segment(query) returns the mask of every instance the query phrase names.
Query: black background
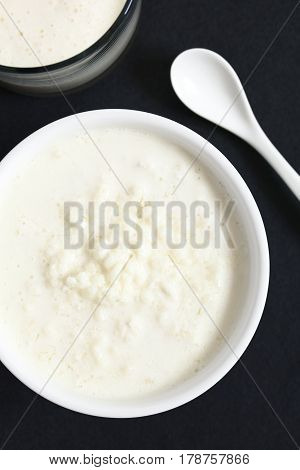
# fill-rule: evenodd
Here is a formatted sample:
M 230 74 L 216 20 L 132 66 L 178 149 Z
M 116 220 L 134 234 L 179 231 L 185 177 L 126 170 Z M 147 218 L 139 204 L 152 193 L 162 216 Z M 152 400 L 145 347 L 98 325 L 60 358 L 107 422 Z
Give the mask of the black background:
M 209 48 L 223 55 L 236 69 L 242 80 L 246 79 L 296 3 L 296 0 L 144 0 L 143 12 L 138 32 L 130 49 L 117 67 L 91 87 L 69 97 L 77 112 L 102 108 L 130 108 L 156 113 L 175 120 L 191 128 L 205 137 L 209 135 L 212 125 L 193 114 L 178 101 L 170 87 L 169 68 L 176 55 L 185 49 L 195 47 Z M 20 449 L 163 449 L 167 448 L 204 449 L 288 449 L 296 447 L 281 424 L 240 365 L 236 365 L 227 376 L 207 393 L 190 403 L 170 412 L 147 418 L 128 420 L 114 420 L 89 417 L 66 410 L 40 398 L 36 402 L 8 443 L 7 448 Z M 296 440 L 300 441 L 300 322 L 299 281 L 300 277 L 299 204 L 277 176 L 256 152 L 233 135 L 219 129 L 211 141 L 228 157 L 246 181 L 255 197 L 264 219 L 270 246 L 271 262 L 271 278 L 268 300 L 261 324 L 252 342 L 243 357 L 245 363 L 281 418 Z M 299 99 L 300 67 L 299 60 L 299 7 L 247 85 L 247 92 L 254 111 L 267 134 L 291 164 L 299 171 L 300 118 Z M 42 98 L 27 97 L 0 90 L 0 126 L 1 158 L 21 140 L 42 126 L 70 114 L 70 110 L 62 97 Z M 32 398 L 33 394 L 1 365 L 0 372 L 0 439 L 4 440 L 13 427 Z

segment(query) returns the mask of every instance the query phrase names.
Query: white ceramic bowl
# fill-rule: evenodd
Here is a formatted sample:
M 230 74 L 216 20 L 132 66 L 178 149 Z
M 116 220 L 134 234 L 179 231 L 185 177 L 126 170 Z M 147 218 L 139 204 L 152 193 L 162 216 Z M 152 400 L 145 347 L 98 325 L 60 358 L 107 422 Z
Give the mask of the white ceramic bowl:
M 234 355 L 226 345 L 212 359 L 203 370 L 193 376 L 188 380 L 169 390 L 147 398 L 124 401 L 105 401 L 87 398 L 61 392 L 50 381 L 42 392 L 40 380 L 27 370 L 20 366 L 20 358 L 13 356 L 4 343 L 0 341 L 0 358 L 7 368 L 26 385 L 49 400 L 64 407 L 80 412 L 96 416 L 118 418 L 140 417 L 166 411 L 184 404 L 204 393 L 220 380 L 232 368 L 248 346 L 259 324 L 266 300 L 269 280 L 269 255 L 267 239 L 262 219 L 254 198 L 242 178 L 229 161 L 211 144 L 207 143 L 200 160 L 208 167 L 223 184 L 236 204 L 240 222 L 246 230 L 250 254 L 249 279 L 248 287 L 244 297 L 244 302 L 231 335 L 228 339 Z M 142 128 L 155 132 L 175 142 L 179 143 L 193 155 L 197 155 L 205 142 L 202 137 L 185 127 L 175 122 L 155 115 L 129 110 L 100 110 L 80 114 L 79 118 L 88 130 L 94 127 L 112 125 Z M 31 155 L 44 146 L 48 142 L 79 130 L 81 126 L 74 115 L 55 122 L 37 131 L 14 148 L 0 164 L 0 185 L 9 182 L 9 178 L 29 160 Z

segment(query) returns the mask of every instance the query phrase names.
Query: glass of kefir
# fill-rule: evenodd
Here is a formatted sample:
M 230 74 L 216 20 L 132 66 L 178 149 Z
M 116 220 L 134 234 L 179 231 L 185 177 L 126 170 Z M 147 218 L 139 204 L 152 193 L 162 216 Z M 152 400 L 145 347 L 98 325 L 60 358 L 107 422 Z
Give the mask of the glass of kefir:
M 141 9 L 141 0 L 84 0 L 67 0 L 63 2 L 56 0 L 42 0 L 38 2 L 31 0 L 20 2 L 16 0 L 4 0 L 0 7 L 0 84 L 18 92 L 45 94 L 75 89 L 91 81 L 105 72 L 121 55 L 127 47 L 136 29 Z

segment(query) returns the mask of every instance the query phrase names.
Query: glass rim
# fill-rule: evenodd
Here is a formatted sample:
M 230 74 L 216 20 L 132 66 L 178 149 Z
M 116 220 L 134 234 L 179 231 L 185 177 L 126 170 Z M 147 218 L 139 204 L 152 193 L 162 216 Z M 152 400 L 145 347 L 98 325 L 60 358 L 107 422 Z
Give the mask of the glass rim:
M 33 67 L 19 67 L 7 66 L 0 64 L 0 72 L 27 74 L 49 73 L 74 64 L 82 59 L 87 57 L 95 52 L 100 48 L 106 45 L 111 35 L 116 32 L 131 9 L 139 0 L 127 0 L 122 10 L 114 22 L 108 30 L 94 43 L 84 50 L 69 58 L 62 61 L 58 62 L 48 65 L 44 65 Z

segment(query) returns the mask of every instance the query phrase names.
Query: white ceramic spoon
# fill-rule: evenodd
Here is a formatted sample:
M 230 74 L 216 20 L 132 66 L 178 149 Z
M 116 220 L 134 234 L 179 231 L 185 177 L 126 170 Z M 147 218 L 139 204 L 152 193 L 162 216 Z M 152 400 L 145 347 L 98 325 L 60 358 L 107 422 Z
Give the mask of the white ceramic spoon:
M 285 182 L 298 199 L 300 199 L 300 176 L 284 158 L 267 137 L 257 121 L 253 113 L 242 85 L 237 75 L 229 63 L 218 54 L 206 49 L 192 49 L 184 52 L 176 58 L 171 68 L 171 79 L 174 90 L 181 101 L 190 109 L 197 114 L 239 136 L 252 146 L 264 157 Z

